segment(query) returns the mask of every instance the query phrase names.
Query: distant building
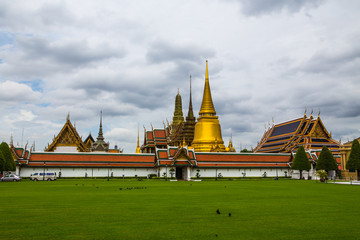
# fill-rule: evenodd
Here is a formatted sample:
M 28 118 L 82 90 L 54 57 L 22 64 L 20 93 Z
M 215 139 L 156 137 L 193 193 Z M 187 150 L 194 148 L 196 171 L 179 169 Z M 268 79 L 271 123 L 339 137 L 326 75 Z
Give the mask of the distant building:
M 341 157 L 341 171 L 344 178 L 349 179 L 358 180 L 358 175 L 356 171 L 351 172 L 347 169 L 346 168 L 346 164 L 349 158 L 350 153 L 353 142 L 354 141 L 348 141 L 340 146 L 339 150 Z M 360 137 L 356 139 L 359 141 L 360 141 Z
M 47 146 L 44 151 L 47 152 L 69 153 L 72 152 L 108 152 L 117 153 L 122 151 L 119 149 L 109 149 L 109 142 L 105 142 L 102 130 L 102 112 L 100 118 L 100 123 L 98 136 L 95 142 L 90 132 L 88 137 L 83 141 L 77 131 L 75 127 L 70 120 L 70 114 L 68 114 L 66 121 L 63 127 L 60 131 L 57 136 L 54 136 L 52 143 Z

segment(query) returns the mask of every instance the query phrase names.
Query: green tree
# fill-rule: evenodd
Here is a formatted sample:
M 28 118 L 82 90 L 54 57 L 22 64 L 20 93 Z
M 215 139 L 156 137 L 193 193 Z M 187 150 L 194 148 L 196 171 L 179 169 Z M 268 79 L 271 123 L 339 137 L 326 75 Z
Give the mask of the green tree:
M 308 171 L 311 169 L 311 165 L 303 146 L 300 146 L 297 151 L 293 162 L 291 166 L 292 169 L 301 171 L 300 172 L 300 179 L 302 179 L 302 171 L 304 170 Z
M 337 170 L 337 164 L 334 157 L 329 149 L 325 146 L 323 146 L 322 151 L 321 151 L 318 159 L 316 165 L 316 170 L 325 170 L 328 174 L 328 171 L 333 170 Z
M 16 167 L 13 156 L 7 143 L 3 142 L 0 145 L 0 151 L 1 151 L 4 158 L 4 164 L 3 171 L 15 171 Z
M 350 153 L 348 160 L 346 164 L 346 169 L 357 170 L 359 175 L 360 165 L 360 145 L 357 139 L 355 139 L 352 144 L 351 150 Z
M 0 152 L 0 172 L 2 175 L 3 171 L 5 171 L 5 159 L 3 155 L 1 149 Z
M 246 153 L 252 153 L 252 151 L 245 148 L 243 149 L 239 152 Z

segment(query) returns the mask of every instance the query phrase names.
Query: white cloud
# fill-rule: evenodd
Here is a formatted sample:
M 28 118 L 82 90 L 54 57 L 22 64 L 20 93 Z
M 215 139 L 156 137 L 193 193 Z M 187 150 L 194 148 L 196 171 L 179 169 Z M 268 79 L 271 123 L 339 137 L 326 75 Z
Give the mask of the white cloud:
M 20 104 L 28 102 L 34 102 L 38 101 L 41 95 L 39 92 L 36 92 L 32 90 L 32 88 L 25 84 L 20 83 L 7 80 L 7 81 L 3 82 L 0 82 L 0 101 L 4 104 L 9 104 L 11 105 L 16 104 Z

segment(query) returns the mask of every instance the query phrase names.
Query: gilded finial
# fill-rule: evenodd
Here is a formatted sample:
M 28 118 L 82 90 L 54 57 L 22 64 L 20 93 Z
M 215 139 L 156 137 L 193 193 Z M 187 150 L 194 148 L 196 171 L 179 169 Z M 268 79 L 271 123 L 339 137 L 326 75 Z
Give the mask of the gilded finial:
M 304 115 L 306 116 L 307 109 L 306 105 L 305 108 Z
M 319 107 L 318 118 L 320 115 L 320 109 Z
M 70 121 L 70 112 L 68 112 L 67 119 L 67 121 Z
M 138 131 L 137 142 L 136 153 L 140 153 L 139 140 L 139 123 L 138 126 Z
M 312 107 L 311 114 L 311 118 L 313 114 L 313 109 Z

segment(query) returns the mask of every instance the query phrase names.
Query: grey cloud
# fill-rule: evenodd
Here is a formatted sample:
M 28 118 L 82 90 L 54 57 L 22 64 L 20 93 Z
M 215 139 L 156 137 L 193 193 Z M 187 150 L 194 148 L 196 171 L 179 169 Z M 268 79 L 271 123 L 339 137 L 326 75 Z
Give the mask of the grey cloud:
M 93 62 L 106 59 L 115 58 L 121 58 L 125 55 L 125 51 L 121 49 L 117 48 L 112 48 L 104 44 L 101 45 L 94 48 L 89 46 L 89 44 L 85 41 L 81 41 L 62 43 L 50 42 L 49 40 L 41 38 L 30 38 L 18 38 L 15 43 L 23 50 L 28 59 L 50 59 L 59 63 L 63 64 L 67 64 L 75 66 L 84 65 Z
M 323 0 L 264 0 L 238 0 L 241 5 L 241 12 L 246 15 L 251 16 L 261 15 L 265 14 L 269 14 L 285 10 L 291 13 L 299 12 L 302 8 L 309 7 L 317 7 Z
M 357 71 L 360 67 L 360 48 L 357 46 L 351 49 L 343 50 L 337 49 L 335 52 L 332 48 L 329 52 L 318 52 L 313 56 L 305 63 L 301 66 L 299 66 L 298 70 L 310 73 L 314 73 L 316 74 L 320 73 L 337 72 L 341 71 L 342 68 L 350 64 L 354 64 L 353 69 Z
M 137 79 L 120 77 L 114 76 L 110 78 L 102 78 L 99 76 L 90 79 L 82 78 L 76 81 L 72 81 L 70 86 L 73 88 L 80 89 L 85 92 L 88 98 L 97 99 L 99 102 L 105 96 L 109 96 L 120 103 L 123 103 L 133 105 L 138 108 L 155 109 L 162 107 L 164 104 L 164 99 L 166 99 L 170 96 L 167 85 L 161 82 L 153 81 L 152 77 L 148 77 L 147 81 L 142 83 Z
M 172 45 L 163 41 L 154 42 L 150 45 L 146 56 L 149 63 L 175 62 L 181 62 L 185 61 L 199 63 L 203 61 L 203 59 L 209 58 L 215 56 L 215 50 L 209 49 L 195 45 L 183 45 L 175 46 L 177 45 Z
M 59 24 L 63 25 L 64 24 L 69 24 L 74 23 L 76 19 L 74 15 L 69 10 L 64 2 L 60 2 L 58 3 L 53 3 L 49 4 L 49 3 L 45 4 L 34 13 L 37 16 L 39 16 L 39 18 L 45 25 L 49 25 L 53 27 Z

